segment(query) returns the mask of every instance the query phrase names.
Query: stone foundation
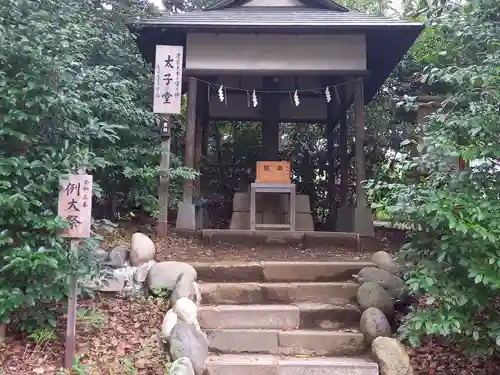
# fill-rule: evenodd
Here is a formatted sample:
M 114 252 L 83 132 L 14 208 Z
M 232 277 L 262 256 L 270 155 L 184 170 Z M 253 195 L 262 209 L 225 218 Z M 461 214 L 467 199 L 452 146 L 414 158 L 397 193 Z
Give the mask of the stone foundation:
M 256 224 L 287 224 L 289 221 L 289 197 L 284 194 L 257 194 L 256 201 Z M 237 192 L 233 198 L 233 212 L 230 225 L 231 230 L 250 230 L 250 194 L 246 192 Z M 309 197 L 306 195 L 296 195 L 296 231 L 314 231 L 314 227 L 313 218 L 311 213 Z

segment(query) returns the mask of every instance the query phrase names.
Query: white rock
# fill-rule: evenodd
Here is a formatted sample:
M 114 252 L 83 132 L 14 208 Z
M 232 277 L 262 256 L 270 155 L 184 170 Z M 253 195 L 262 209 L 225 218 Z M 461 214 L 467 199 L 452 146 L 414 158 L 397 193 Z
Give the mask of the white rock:
M 125 285 L 126 279 L 124 274 L 114 273 L 110 278 L 106 278 L 105 281 L 98 281 L 93 289 L 103 292 L 121 292 Z
M 143 283 L 146 281 L 147 277 L 148 274 L 151 269 L 156 263 L 154 260 L 148 261 L 150 262 L 145 263 L 138 267 L 134 275 L 135 281 L 139 283 Z
M 201 291 L 197 282 L 195 280 L 193 283 L 193 289 L 195 293 L 196 299 L 196 301 L 195 302 L 197 307 L 200 307 L 201 303 Z
M 155 246 L 152 240 L 147 236 L 138 232 L 133 234 L 131 241 L 130 257 L 130 261 L 133 266 L 139 266 L 150 261 L 154 259 L 155 253 Z
M 186 357 L 182 357 L 174 361 L 171 366 L 169 371 L 169 375 L 195 375 L 195 371 L 194 371 L 192 363 L 190 359 Z
M 195 303 L 188 298 L 183 297 L 183 298 L 178 299 L 173 308 L 173 310 L 177 315 L 179 319 L 183 322 L 192 324 L 198 329 L 200 329 L 199 323 L 197 319 L 197 308 Z
M 130 267 L 126 267 L 115 269 L 113 271 L 113 275 L 119 275 L 124 277 L 125 279 L 125 284 L 128 285 L 132 285 L 134 282 L 134 277 L 133 277 L 137 269 L 137 267 L 132 267 L 128 266 Z
M 372 256 L 371 260 L 375 263 L 378 268 L 385 270 L 393 274 L 398 274 L 400 271 L 399 267 L 394 260 L 392 256 L 388 253 L 384 251 L 379 251 L 375 253 Z
M 196 375 L 201 375 L 204 373 L 205 365 L 208 354 L 208 343 L 205 335 L 192 324 L 180 322 L 181 323 L 176 324 L 172 330 L 169 343 L 170 345 L 169 351 L 172 359 L 175 360 L 185 357 L 190 358 L 194 371 Z
M 386 317 L 383 312 L 378 309 L 374 307 L 371 307 L 365 310 L 361 316 L 360 323 L 360 330 L 364 335 L 366 341 L 371 344 L 373 340 L 377 337 L 390 337 L 392 334 L 392 330 L 390 325 Z
M 373 356 L 379 366 L 381 375 L 413 375 L 413 371 L 410 360 L 405 348 L 398 340 L 387 337 L 378 337 L 373 340 L 371 347 Z
M 163 321 L 161 331 L 161 338 L 165 340 L 169 340 L 170 339 L 170 335 L 173 328 L 178 322 L 178 315 L 171 309 L 166 313 L 164 318 Z
M 150 289 L 158 288 L 165 289 L 172 291 L 174 288 L 180 275 L 183 274 L 188 279 L 197 280 L 197 273 L 193 266 L 186 263 L 173 261 L 166 261 L 154 264 L 154 265 L 149 272 L 147 278 L 148 285 Z

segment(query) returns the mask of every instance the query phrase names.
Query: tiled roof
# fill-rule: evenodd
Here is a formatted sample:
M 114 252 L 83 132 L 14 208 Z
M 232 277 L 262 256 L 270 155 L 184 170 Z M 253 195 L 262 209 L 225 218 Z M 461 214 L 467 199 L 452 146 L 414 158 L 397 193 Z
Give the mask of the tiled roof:
M 283 28 L 297 27 L 312 28 L 387 27 L 423 27 L 420 23 L 409 22 L 387 17 L 381 17 L 350 11 L 346 12 L 321 9 L 284 7 L 240 7 L 211 10 L 178 13 L 139 22 L 140 26 L 167 26 L 190 27 L 237 27 L 241 28 L 250 27 Z
M 138 36 L 137 42 L 143 55 L 148 62 L 154 62 L 156 45 L 163 43 L 167 44 L 186 45 L 186 34 L 197 31 L 210 32 L 240 32 L 250 31 L 270 33 L 307 33 L 314 34 L 326 32 L 334 33 L 353 32 L 366 34 L 367 71 L 370 73 L 369 80 L 365 81 L 365 98 L 367 102 L 372 98 L 411 46 L 423 29 L 423 24 L 385 17 L 374 16 L 351 11 L 341 11 L 316 7 L 234 7 L 173 14 L 129 24 L 130 29 Z
M 302 0 L 305 4 L 314 7 L 326 8 L 332 10 L 342 11 L 346 11 L 350 10 L 332 0 Z M 220 9 L 240 5 L 248 2 L 250 0 L 217 0 L 205 9 Z

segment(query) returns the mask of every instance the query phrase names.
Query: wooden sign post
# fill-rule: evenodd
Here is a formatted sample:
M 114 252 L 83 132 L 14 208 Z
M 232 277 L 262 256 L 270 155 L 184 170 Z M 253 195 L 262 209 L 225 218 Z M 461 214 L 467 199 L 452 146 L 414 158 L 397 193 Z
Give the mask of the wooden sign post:
M 180 114 L 181 110 L 182 88 L 183 58 L 183 46 L 161 45 L 156 45 L 155 68 L 155 76 L 153 102 L 153 109 L 154 113 L 165 114 Z
M 70 250 L 75 259 L 78 255 L 78 247 L 80 242 L 80 238 L 90 238 L 91 226 L 92 181 L 92 176 L 84 174 L 72 174 L 62 177 L 60 181 L 58 207 L 58 215 L 70 223 L 70 227 L 59 234 L 71 240 Z M 77 299 L 77 277 L 71 276 L 69 284 L 70 284 L 67 317 L 67 330 L 66 334 L 64 364 L 65 368 L 71 368 L 74 360 L 76 341 L 76 321 Z
M 170 157 L 171 129 L 173 121 L 172 115 L 181 113 L 182 88 L 184 51 L 182 46 L 166 45 L 157 45 L 155 59 L 155 76 L 153 98 L 153 112 L 162 115 L 160 127 L 161 145 L 162 149 L 160 167 L 162 173 L 159 184 L 158 192 L 158 196 L 160 207 L 160 214 L 157 225 L 157 233 L 159 237 L 167 239 L 168 217 L 168 210 L 169 182 L 168 171 L 170 167 Z M 164 243 L 166 248 L 166 240 Z

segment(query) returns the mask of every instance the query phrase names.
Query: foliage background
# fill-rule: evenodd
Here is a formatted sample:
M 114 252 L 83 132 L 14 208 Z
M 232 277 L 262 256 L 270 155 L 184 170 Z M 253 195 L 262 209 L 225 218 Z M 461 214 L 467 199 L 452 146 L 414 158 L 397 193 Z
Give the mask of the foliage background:
M 67 244 L 56 235 L 56 230 L 65 226 L 54 214 L 59 176 L 82 166 L 95 177 L 94 217 L 114 220 L 128 217 L 130 212 L 145 213 L 154 217 L 158 210 L 156 196 L 160 148 L 157 122 L 151 112 L 151 70 L 142 59 L 125 24 L 126 20 L 155 16 L 163 12 L 144 0 L 79 1 L 73 0 L 3 0 L 0 9 L 0 321 L 14 321 L 21 330 L 40 324 L 54 324 L 54 303 L 65 299 L 67 278 L 94 270 L 90 249 L 99 245 L 97 236 L 83 246 L 79 261 L 67 253 Z M 399 17 L 424 20 L 430 25 L 366 110 L 368 140 L 366 147 L 370 193 L 390 219 L 413 226 L 409 242 L 399 254 L 411 271 L 408 283 L 414 293 L 426 296 L 427 305 L 417 307 L 400 332 L 415 345 L 423 334 L 443 336 L 486 354 L 494 353 L 499 343 L 498 289 L 500 285 L 498 161 L 499 157 L 500 48 L 499 3 L 495 0 L 467 0 L 458 4 L 444 0 L 405 0 Z M 203 171 L 214 198 L 229 199 L 237 188 L 237 177 L 256 162 L 261 142 L 259 126 L 242 122 L 214 124 Z M 314 123 L 307 127 L 283 124 L 282 157 L 291 158 L 299 179 L 299 191 L 310 195 L 318 227 L 329 227 L 330 211 L 323 209 L 328 189 L 325 166 L 328 162 L 325 128 Z M 419 94 L 446 95 L 445 109 L 430 117 L 418 158 L 408 148 L 417 128 L 403 118 L 394 118 L 386 105 L 391 98 L 404 102 Z M 193 178 L 193 172 L 182 168 L 184 116 L 180 115 L 172 147 L 171 204 L 175 208 L 183 178 Z M 382 16 L 395 11 L 387 0 L 346 0 L 344 6 Z M 450 172 L 442 163 L 452 155 L 477 163 L 461 172 Z M 178 1 L 163 1 L 167 13 L 203 7 L 206 3 Z M 220 169 L 220 162 L 230 160 L 236 167 Z M 420 173 L 420 180 L 413 179 L 416 171 Z M 351 157 L 354 144 L 348 144 Z

